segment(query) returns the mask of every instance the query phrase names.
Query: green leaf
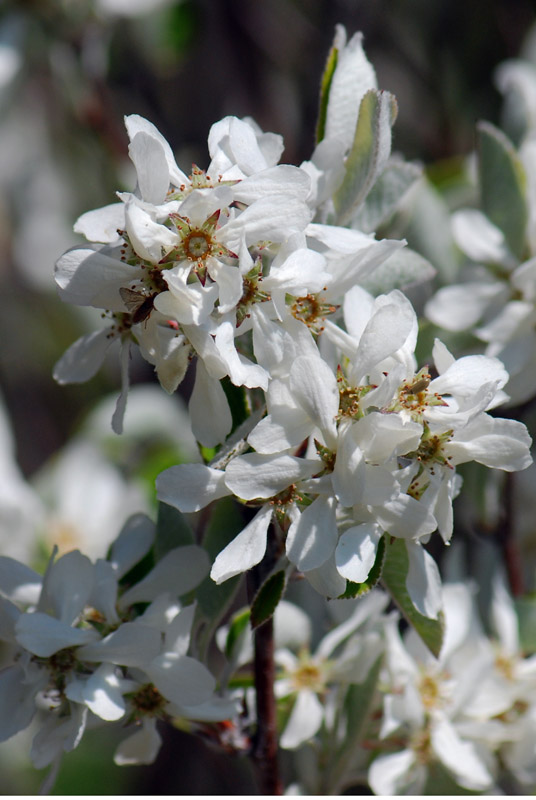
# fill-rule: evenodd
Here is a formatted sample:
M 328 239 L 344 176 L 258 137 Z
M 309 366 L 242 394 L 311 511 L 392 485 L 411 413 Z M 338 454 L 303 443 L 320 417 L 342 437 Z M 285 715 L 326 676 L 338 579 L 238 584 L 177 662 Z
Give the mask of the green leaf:
M 320 91 L 319 110 L 316 131 L 316 140 L 317 144 L 322 141 L 325 135 L 325 130 L 329 98 L 329 94 L 338 59 L 339 49 L 333 46 L 330 50 L 322 77 L 320 87 Z
M 405 289 L 409 287 L 432 279 L 435 275 L 436 271 L 430 262 L 418 253 L 407 247 L 396 250 L 387 260 L 374 270 L 371 276 L 361 281 L 361 285 L 372 294 L 376 295 L 388 292 L 394 289 Z
M 338 597 L 338 599 L 349 599 L 361 596 L 369 592 L 377 583 L 381 576 L 385 555 L 386 545 L 384 535 L 379 542 L 375 561 L 366 580 L 361 583 L 357 583 L 347 580 L 347 584 L 345 592 Z
M 161 501 L 158 506 L 158 511 L 156 527 L 155 550 L 156 561 L 160 560 L 167 552 L 177 547 L 185 545 L 190 545 L 195 543 L 195 537 L 184 515 L 177 509 Z
M 400 202 L 406 193 L 422 175 L 422 169 L 419 165 L 404 161 L 398 158 L 393 158 L 388 161 L 385 167 L 372 187 L 363 204 L 354 218 L 353 224 L 356 228 L 365 232 L 374 232 L 392 216 Z
M 536 653 L 536 596 L 532 595 L 526 595 L 514 599 L 515 606 L 518 617 L 520 642 L 522 650 L 526 653 Z
M 228 401 L 232 416 L 232 432 L 249 417 L 246 389 L 242 386 L 235 386 L 227 376 L 221 380 L 221 385 L 224 391 Z
M 356 752 L 359 748 L 370 716 L 383 659 L 381 655 L 372 667 L 366 679 L 361 684 L 351 684 L 348 689 L 344 698 L 345 734 L 335 757 L 329 760 L 323 776 L 323 786 L 327 792 L 337 793 L 342 792 L 348 787 L 348 777 L 355 766 Z
M 200 622 L 202 629 L 200 636 L 200 648 L 207 648 L 213 633 L 228 610 L 238 590 L 242 580 L 242 576 L 238 575 L 218 585 L 209 576 L 201 583 L 196 592 Z M 239 505 L 230 497 L 224 497 L 212 506 L 212 514 L 206 526 L 203 542 L 203 546 L 207 551 L 212 563 L 218 554 L 244 527 L 244 520 Z
M 225 654 L 228 660 L 231 661 L 235 658 L 235 650 L 238 642 L 242 639 L 244 635 L 249 629 L 250 613 L 250 609 L 247 608 L 234 615 L 231 621 L 225 644 Z
M 488 217 L 503 233 L 510 249 L 514 255 L 521 259 L 525 250 L 525 239 L 528 216 L 526 197 L 526 176 L 520 160 L 512 144 L 503 132 L 486 122 L 482 122 L 477 126 L 478 138 L 479 170 L 482 210 Z
M 443 643 L 444 627 L 444 615 L 440 612 L 438 619 L 431 619 L 419 613 L 413 604 L 406 587 L 406 581 L 409 565 L 406 544 L 403 539 L 394 539 L 387 544 L 385 561 L 382 576 L 382 582 L 408 622 L 414 628 L 433 655 L 438 657 Z
M 397 109 L 396 99 L 389 93 L 372 89 L 366 92 L 361 102 L 353 143 L 345 165 L 346 171 L 342 184 L 333 197 L 336 213 L 335 224 L 344 225 L 350 221 L 367 196 L 390 154 L 391 144 L 391 128 L 396 117 Z
M 281 570 L 268 577 L 259 589 L 253 601 L 251 608 L 251 626 L 254 630 L 272 617 L 277 606 L 282 597 L 285 587 L 286 579 L 284 570 Z

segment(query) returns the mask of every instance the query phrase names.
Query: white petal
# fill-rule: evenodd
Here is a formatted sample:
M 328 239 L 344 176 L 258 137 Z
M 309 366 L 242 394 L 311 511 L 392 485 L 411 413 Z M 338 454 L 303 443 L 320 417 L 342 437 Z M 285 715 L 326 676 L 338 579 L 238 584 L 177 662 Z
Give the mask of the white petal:
M 165 651 L 174 653 L 179 656 L 186 655 L 190 642 L 190 635 L 196 608 L 195 604 L 182 609 L 174 618 L 165 631 Z
M 152 764 L 158 755 L 162 740 L 156 728 L 156 719 L 152 718 L 144 718 L 142 721 L 142 727 L 121 742 L 116 749 L 114 756 L 114 763 L 120 766 L 133 765 Z
M 94 629 L 78 629 L 40 612 L 22 614 L 16 625 L 16 636 L 19 643 L 32 653 L 45 658 L 64 648 L 76 645 L 82 645 L 96 640 L 100 637 Z
M 341 576 L 336 567 L 334 555 L 318 568 L 304 573 L 305 577 L 317 592 L 322 595 L 329 598 L 335 598 L 340 596 L 346 589 L 346 580 Z
M 324 714 L 324 709 L 316 694 L 310 690 L 304 689 L 298 693 L 289 719 L 280 739 L 280 746 L 285 749 L 294 749 L 313 737 L 320 728 Z
M 246 527 L 221 551 L 215 560 L 210 574 L 215 583 L 220 583 L 236 575 L 246 571 L 260 562 L 266 552 L 266 537 L 272 514 L 272 505 L 265 504 Z
M 258 365 L 254 364 L 248 359 L 237 352 L 235 344 L 235 331 L 230 322 L 226 321 L 219 325 L 215 338 L 216 346 L 221 357 L 225 363 L 232 382 L 237 386 L 245 386 L 248 388 L 260 387 L 266 390 L 268 386 L 268 374 L 264 368 Z
M 326 445 L 330 448 L 334 447 L 336 440 L 336 433 L 335 418 L 339 410 L 339 393 L 335 375 L 325 362 L 321 358 L 300 357 L 293 362 L 290 371 L 290 389 L 294 397 L 311 419 L 322 431 L 326 439 Z
M 85 382 L 94 376 L 101 367 L 109 347 L 115 340 L 111 334 L 110 327 L 97 331 L 95 331 L 80 338 L 72 344 L 55 365 L 53 371 L 54 378 L 59 384 L 78 383 Z
M 167 653 L 162 654 L 153 660 L 145 669 L 147 675 L 161 693 L 170 701 L 179 705 L 185 704 L 192 705 L 205 702 L 211 695 L 215 686 L 215 680 L 206 667 L 200 662 L 188 656 L 180 656 L 175 653 Z
M 144 201 L 157 205 L 164 202 L 170 181 L 166 156 L 162 144 L 152 135 L 144 131 L 140 131 L 133 136 L 129 148 L 129 155 L 134 164 L 137 174 L 139 190 Z
M 90 560 L 79 551 L 75 550 L 65 554 L 51 565 L 44 579 L 43 592 L 39 605 L 40 611 L 52 611 L 56 618 L 69 625 L 73 623 L 88 602 L 94 586 L 94 567 Z
M 425 310 L 426 317 L 437 325 L 449 331 L 460 331 L 465 330 L 473 326 L 479 321 L 490 304 L 505 291 L 504 286 L 500 282 L 484 283 L 469 282 L 464 284 L 443 287 L 426 303 Z
M 453 213 L 452 218 L 452 232 L 457 244 L 473 261 L 480 262 L 502 263 L 509 257 L 503 234 L 482 212 L 475 209 L 464 209 Z
M 473 744 L 460 739 L 450 722 L 446 719 L 442 719 L 431 727 L 431 741 L 433 749 L 440 760 L 454 776 L 458 784 L 464 788 L 476 791 L 484 791 L 492 785 L 492 778 L 485 765 L 478 757 Z
M 91 306 L 116 311 L 126 311 L 125 306 L 119 292 L 120 288 L 143 275 L 141 270 L 89 247 L 74 248 L 66 252 L 56 263 L 55 280 L 59 288 L 60 297 L 65 301 L 76 305 Z
M 498 468 L 507 471 L 515 471 L 524 469 L 530 465 L 532 461 L 530 454 L 531 439 L 525 426 L 516 420 L 493 418 L 485 414 L 480 414 L 477 418 L 460 430 L 456 432 L 454 438 L 446 444 L 444 450 L 445 454 L 452 458 L 452 464 L 458 464 L 473 460 L 492 468 Z
M 0 705 L 2 712 L 0 719 L 0 742 L 5 741 L 24 729 L 28 727 L 36 711 L 35 700 L 35 692 L 32 692 L 25 679 L 25 671 L 19 664 L 0 670 Z
M 319 496 L 301 514 L 298 519 L 291 524 L 286 538 L 286 552 L 289 559 L 301 571 L 308 571 L 320 567 L 332 555 L 337 539 L 337 529 L 335 517 L 335 511 L 336 503 L 333 497 L 325 497 Z
M 150 602 L 163 592 L 168 592 L 175 597 L 188 593 L 200 583 L 209 572 L 209 559 L 205 550 L 196 545 L 187 545 L 175 548 L 166 553 L 150 572 L 140 581 L 128 589 L 121 597 L 119 603 L 121 609 L 138 602 Z
M 261 197 L 285 194 L 291 192 L 304 201 L 307 197 L 310 186 L 310 180 L 307 174 L 297 167 L 285 164 L 272 167 L 260 171 L 256 171 L 233 187 L 234 198 L 249 205 Z
M 75 223 L 74 228 L 74 232 L 84 235 L 90 241 L 110 244 L 117 241 L 119 236 L 118 230 L 123 230 L 125 226 L 124 203 L 114 203 L 103 207 L 87 212 L 80 216 Z
M 177 167 L 171 147 L 164 137 L 153 124 L 144 118 L 136 114 L 132 114 L 124 117 L 125 125 L 130 139 L 133 140 L 137 133 L 144 132 L 149 134 L 158 140 L 163 149 L 168 165 L 171 180 L 175 186 L 179 187 L 183 184 L 188 184 L 187 176 Z
M 31 760 L 35 768 L 40 769 L 50 764 L 60 757 L 63 751 L 69 752 L 78 745 L 84 733 L 88 711 L 87 708 L 71 703 L 71 714 L 66 717 L 58 717 L 49 715 L 44 724 L 33 739 L 30 754 Z
M 133 200 L 126 203 L 125 214 L 126 227 L 131 243 L 137 254 L 148 261 L 158 263 L 166 252 L 176 244 L 178 237 L 167 227 L 154 221 L 148 213 Z
M 24 564 L 12 558 L 5 556 L 0 556 L 0 593 L 4 595 L 9 599 L 17 603 L 17 601 L 29 604 L 35 604 L 37 601 L 41 592 L 42 582 L 42 577 L 32 569 Z
M 106 721 L 114 721 L 124 716 L 126 708 L 122 695 L 120 682 L 115 673 L 115 667 L 108 664 L 102 664 L 86 681 L 78 680 L 67 685 L 65 692 L 66 697 L 76 702 L 84 704 L 97 716 Z
M 198 359 L 196 365 L 196 374 L 195 383 L 189 403 L 189 408 L 192 430 L 197 440 L 206 447 L 212 447 L 223 442 L 231 430 L 232 426 L 232 417 L 228 402 L 220 381 L 209 374 L 202 361 Z
M 426 778 L 426 768 L 418 764 L 414 752 L 408 749 L 395 753 L 378 756 L 373 760 L 368 773 L 368 781 L 374 793 L 381 796 L 389 796 L 405 794 L 419 795 L 423 790 Z
M 335 560 L 338 571 L 345 578 L 356 583 L 361 583 L 366 580 L 375 561 L 378 544 L 383 532 L 378 525 L 371 523 L 358 525 L 349 529 L 341 536 L 335 552 Z
M 321 462 L 288 455 L 265 455 L 253 453 L 234 458 L 225 469 L 225 482 L 228 487 L 236 496 L 245 500 L 252 500 L 258 498 L 271 498 L 304 478 L 310 477 L 321 469 Z
M 406 544 L 409 562 L 409 567 L 406 579 L 406 588 L 414 605 L 420 613 L 429 618 L 437 619 L 443 605 L 441 580 L 438 567 L 431 555 L 419 544 L 407 541 Z
M 127 339 L 121 339 L 120 362 L 121 388 L 112 417 L 111 424 L 113 431 L 119 435 L 123 432 L 123 422 L 128 397 L 129 385 L 130 349 L 130 341 Z
M 164 502 L 184 512 L 198 511 L 212 501 L 229 494 L 230 492 L 225 483 L 225 471 L 217 470 L 201 464 L 188 464 L 186 465 L 176 465 L 165 470 L 156 478 L 157 497 L 160 501 Z
M 79 657 L 83 660 L 101 662 L 107 662 L 124 666 L 137 666 L 144 665 L 158 654 L 161 648 L 161 637 L 158 630 L 137 622 L 124 622 L 118 629 L 99 641 L 82 647 L 77 652 Z

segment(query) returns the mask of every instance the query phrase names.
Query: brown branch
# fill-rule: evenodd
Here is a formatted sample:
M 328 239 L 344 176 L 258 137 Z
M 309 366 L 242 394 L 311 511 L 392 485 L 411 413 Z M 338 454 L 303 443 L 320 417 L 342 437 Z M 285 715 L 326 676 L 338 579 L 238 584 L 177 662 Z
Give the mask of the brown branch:
M 274 690 L 275 671 L 274 652 L 274 632 L 273 617 L 254 630 L 254 677 L 256 693 L 256 708 L 257 726 L 252 745 L 251 757 L 257 771 L 260 793 L 266 795 L 283 795 L 283 787 L 279 775 L 276 700 Z M 266 554 L 261 563 L 248 572 L 247 578 L 249 603 L 251 607 L 255 595 L 270 572 L 277 559 L 278 551 L 278 536 L 273 524 L 269 526 Z
M 257 728 L 253 744 L 252 757 L 258 771 L 261 793 L 268 795 L 283 795 L 283 788 L 279 777 L 278 756 L 278 745 L 276 711 L 276 704 L 274 692 L 275 667 L 274 660 L 273 618 L 258 627 L 255 632 L 255 649 L 254 670 L 256 693 Z

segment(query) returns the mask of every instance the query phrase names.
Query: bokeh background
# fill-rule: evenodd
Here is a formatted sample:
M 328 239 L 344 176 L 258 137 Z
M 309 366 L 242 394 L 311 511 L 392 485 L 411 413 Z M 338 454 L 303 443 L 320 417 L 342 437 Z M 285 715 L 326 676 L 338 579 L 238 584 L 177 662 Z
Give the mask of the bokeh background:
M 337 22 L 364 34 L 366 52 L 377 71 L 379 86 L 396 94 L 400 112 L 394 131 L 394 149 L 423 163 L 433 179 L 473 150 L 475 122 L 483 118 L 500 125 L 501 99 L 493 84 L 493 69 L 503 60 L 536 51 L 534 0 L 250 0 L 0 0 L 0 392 L 13 433 L 7 436 L 24 480 L 36 481 L 75 435 L 93 430 L 125 478 L 146 470 L 156 473 L 190 445 L 165 433 L 166 415 L 154 410 L 163 425 L 151 428 L 151 405 L 138 413 L 145 436 L 129 435 L 121 446 L 95 420 L 95 404 L 118 388 L 119 378 L 115 361 L 84 386 L 59 387 L 51 377 L 53 365 L 73 340 L 90 329 L 95 317 L 88 311 L 65 306 L 56 297 L 53 280 L 54 260 L 79 240 L 71 229 L 82 212 L 114 201 L 114 191 L 134 188 L 122 116 L 135 112 L 150 119 L 170 141 L 183 168 L 207 164 L 206 139 L 211 124 L 227 114 L 253 117 L 263 129 L 283 134 L 286 146 L 283 161 L 298 164 L 313 151 L 319 80 Z M 66 758 L 54 794 L 255 794 L 247 764 L 222 756 L 179 730 L 170 734 L 154 767 L 123 769 L 112 766 L 113 736 L 95 731 L 80 749 Z M 44 775 L 28 769 L 23 743 L 0 746 L 0 793 L 33 795 Z M 154 381 L 150 366 L 134 362 L 132 381 L 144 387 Z M 161 447 L 151 462 L 153 437 L 160 437 Z M 132 501 L 151 506 L 151 496 Z

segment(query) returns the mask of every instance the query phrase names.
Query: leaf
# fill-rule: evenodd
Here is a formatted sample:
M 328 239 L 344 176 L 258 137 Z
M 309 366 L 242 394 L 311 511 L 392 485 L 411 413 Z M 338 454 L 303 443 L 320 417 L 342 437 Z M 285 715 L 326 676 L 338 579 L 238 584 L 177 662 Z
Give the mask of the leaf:
M 377 583 L 381 576 L 385 555 L 386 544 L 385 541 L 385 535 L 379 540 L 375 561 L 366 580 L 361 583 L 357 583 L 347 580 L 347 584 L 345 592 L 338 597 L 338 599 L 352 599 L 363 595 L 369 592 Z
M 326 773 L 323 777 L 323 784 L 328 792 L 344 792 L 348 787 L 348 777 L 355 766 L 356 754 L 360 747 L 366 725 L 369 720 L 381 668 L 383 661 L 383 657 L 379 657 L 372 667 L 365 681 L 360 684 L 351 684 L 348 689 L 344 698 L 345 732 L 342 743 L 334 760 L 329 762 L 326 768 Z
M 405 541 L 401 539 L 393 539 L 386 547 L 386 556 L 382 576 L 382 582 L 408 622 L 414 628 L 433 655 L 438 657 L 443 643 L 444 627 L 444 618 L 441 611 L 437 620 L 421 615 L 412 603 L 406 587 L 406 578 L 408 573 L 409 563 Z
M 526 176 L 520 160 L 512 144 L 503 132 L 486 122 L 480 122 L 477 127 L 478 137 L 479 171 L 482 209 L 491 221 L 501 230 L 512 253 L 521 259 L 525 249 L 525 237 L 528 218 L 528 212 L 526 200 Z
M 397 109 L 396 100 L 392 94 L 372 89 L 366 92 L 361 102 L 354 138 L 345 166 L 346 171 L 342 184 L 333 197 L 337 217 L 334 224 L 345 225 L 350 221 L 358 208 L 364 201 L 389 156 L 391 147 L 391 128 L 396 117 Z
M 268 577 L 259 589 L 253 601 L 251 608 L 251 626 L 254 630 L 272 617 L 277 606 L 283 595 L 286 581 L 284 570 L 281 570 Z
M 231 412 L 232 418 L 232 432 L 247 419 L 249 414 L 246 391 L 243 386 L 238 387 L 233 384 L 228 376 L 222 379 L 221 384 L 227 398 Z
M 514 599 L 515 606 L 519 622 L 519 632 L 521 648 L 526 653 L 536 653 L 536 597 L 533 595 L 526 595 Z
M 236 576 L 219 585 L 208 576 L 197 589 L 196 596 L 199 614 L 203 623 L 203 631 L 201 635 L 201 646 L 208 647 L 212 635 L 231 604 L 241 584 L 242 576 Z M 206 527 L 202 545 L 207 551 L 212 563 L 218 554 L 244 527 L 244 520 L 239 507 L 232 497 L 225 497 L 216 502 L 212 508 L 212 514 Z
M 249 630 L 250 614 L 250 609 L 247 608 L 234 615 L 231 621 L 226 639 L 225 648 L 225 655 L 229 661 L 233 661 L 235 656 L 235 649 L 237 644 L 241 639 L 245 632 Z
M 406 193 L 422 175 L 422 168 L 417 164 L 405 162 L 398 158 L 394 158 L 389 160 L 368 194 L 364 203 L 352 221 L 352 226 L 364 232 L 375 232 L 379 226 L 390 218 Z
M 321 80 L 320 89 L 319 110 L 316 131 L 316 140 L 317 144 L 322 141 L 325 135 L 325 131 L 330 88 L 332 83 L 334 73 L 337 65 L 339 50 L 334 46 L 330 49 Z
M 374 295 L 388 292 L 394 289 L 405 289 L 416 284 L 420 284 L 435 277 L 436 271 L 430 262 L 418 253 L 407 247 L 396 249 L 390 257 L 378 267 L 374 271 L 370 276 L 361 281 L 361 286 Z
M 156 527 L 155 550 L 156 561 L 160 560 L 166 553 L 175 548 L 182 545 L 190 545 L 195 543 L 194 535 L 184 515 L 177 509 L 163 502 L 159 502 Z

